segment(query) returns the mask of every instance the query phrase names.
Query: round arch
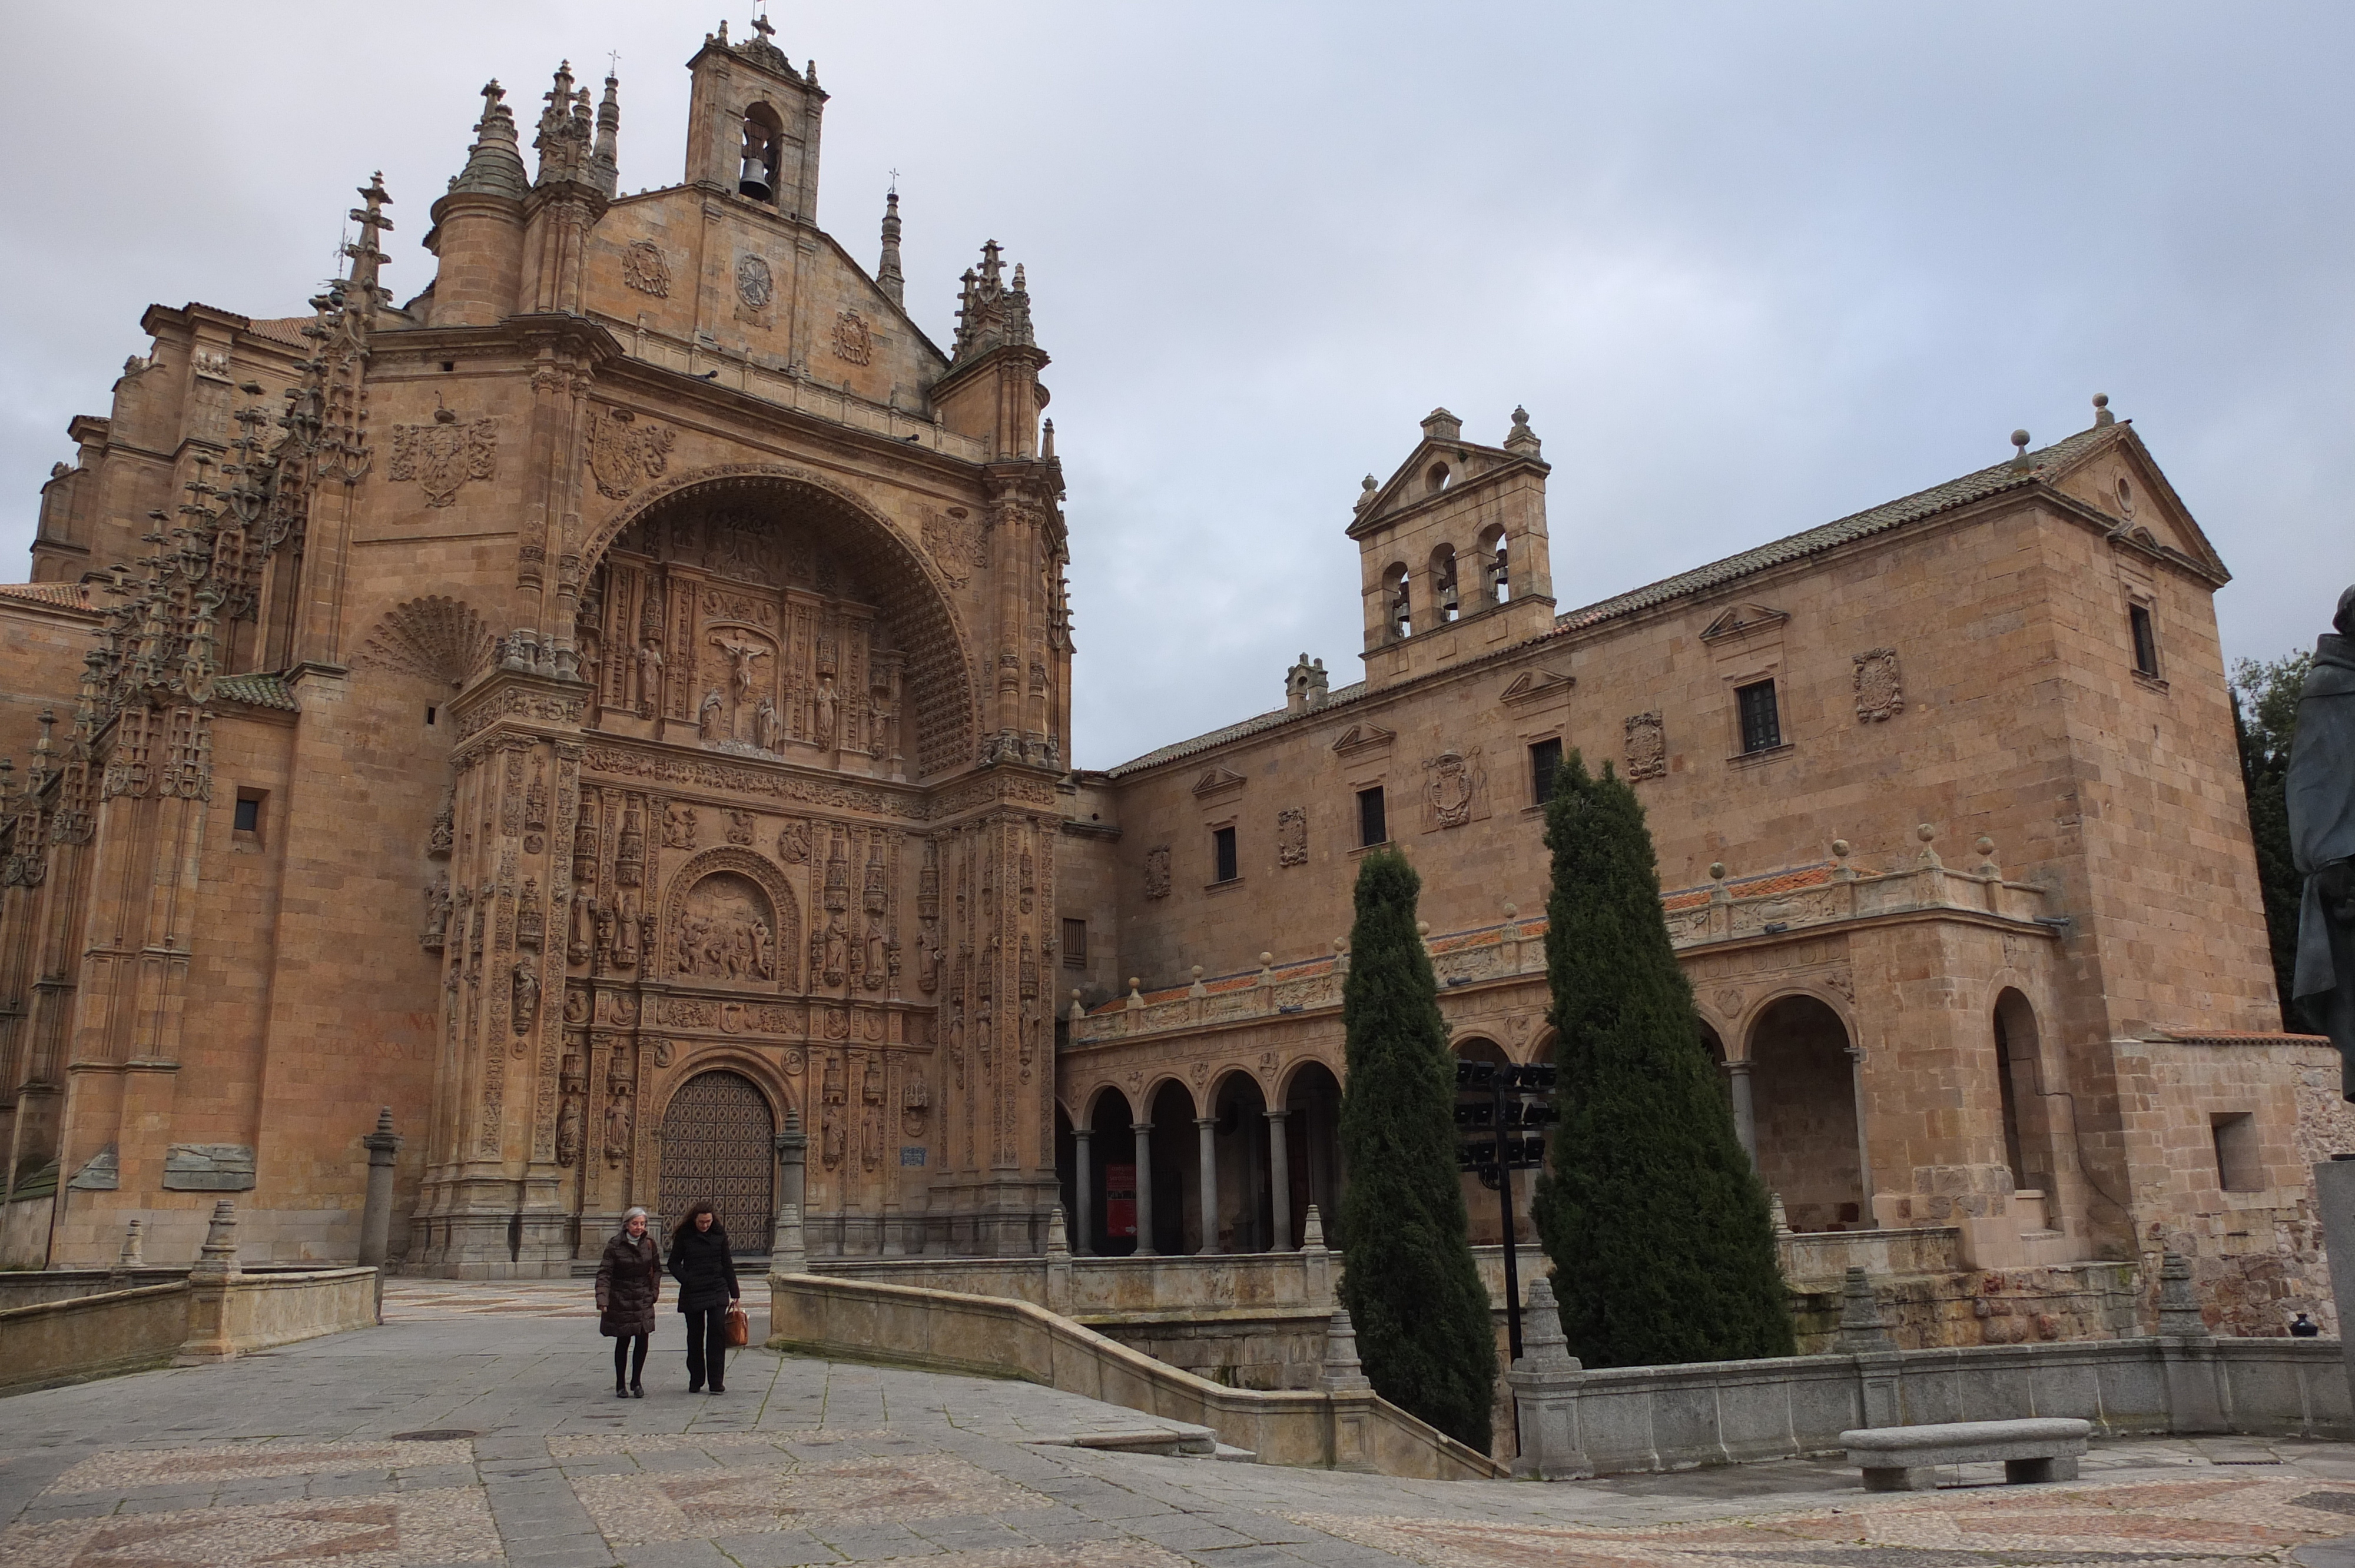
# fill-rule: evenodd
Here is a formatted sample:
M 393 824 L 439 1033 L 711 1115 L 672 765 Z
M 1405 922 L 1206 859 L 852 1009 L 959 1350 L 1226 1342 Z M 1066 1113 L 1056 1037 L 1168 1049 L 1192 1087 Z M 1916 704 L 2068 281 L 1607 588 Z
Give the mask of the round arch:
M 929 555 L 872 503 L 826 476 L 790 464 L 750 462 L 713 465 L 656 482 L 624 503 L 592 528 L 581 549 L 579 582 L 588 584 L 613 546 L 630 528 L 666 510 L 721 502 L 739 506 L 767 502 L 810 517 L 826 530 L 828 541 L 875 590 L 880 609 L 906 645 L 917 777 L 941 774 L 973 762 L 976 755 L 977 699 L 970 639 L 954 603 L 949 583 Z
M 1840 1008 L 1811 988 L 1785 987 L 1747 1012 L 1741 1038 L 1752 1098 L 1757 1168 L 1768 1189 L 1783 1197 L 1790 1226 L 1798 1231 L 1828 1231 L 1869 1227 L 1868 1198 L 1850 1022 Z
M 671 1224 L 695 1202 L 711 1202 L 735 1251 L 766 1253 L 776 1207 L 775 1130 L 780 1121 L 777 1100 L 736 1061 L 707 1060 L 678 1074 L 665 1098 L 660 1126 L 656 1211 Z
M 1271 1104 L 1280 1107 L 1290 1103 L 1296 1086 L 1313 1070 L 1329 1080 L 1337 1092 L 1341 1078 L 1341 1067 L 1319 1055 L 1310 1054 L 1298 1057 L 1282 1065 L 1278 1070 L 1273 1089 L 1270 1096 Z
M 774 976 L 768 987 L 782 994 L 799 991 L 802 931 L 798 903 L 783 872 L 756 852 L 741 846 L 722 845 L 698 852 L 669 877 L 662 906 L 657 967 L 663 979 L 724 979 L 719 976 L 687 975 L 682 967 L 688 959 L 681 950 L 687 938 L 683 918 L 694 892 L 703 881 L 716 874 L 735 874 L 754 882 L 768 899 L 776 925 L 770 938 L 768 961 Z M 759 957 L 747 932 L 745 959 Z

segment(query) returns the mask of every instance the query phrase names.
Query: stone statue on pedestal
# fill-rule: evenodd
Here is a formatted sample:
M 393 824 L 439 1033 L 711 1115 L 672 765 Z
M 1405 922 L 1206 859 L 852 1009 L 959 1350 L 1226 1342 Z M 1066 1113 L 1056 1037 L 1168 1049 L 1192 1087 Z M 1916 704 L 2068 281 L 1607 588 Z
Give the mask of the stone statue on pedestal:
M 2288 828 L 2295 867 L 2305 877 L 2293 988 L 2295 1001 L 2313 1025 L 2328 1035 L 2342 1058 L 2342 1096 L 2355 1101 L 2355 586 L 2340 595 L 2331 633 L 2320 637 L 2301 696 L 2286 785 Z

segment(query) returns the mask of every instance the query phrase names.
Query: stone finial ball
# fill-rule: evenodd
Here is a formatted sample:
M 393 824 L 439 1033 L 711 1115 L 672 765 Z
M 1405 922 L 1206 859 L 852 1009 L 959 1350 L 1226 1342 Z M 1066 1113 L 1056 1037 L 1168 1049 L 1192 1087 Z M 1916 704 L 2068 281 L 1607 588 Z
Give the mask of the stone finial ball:
M 1346 950 L 1347 945 L 1347 938 L 1337 937 L 1333 939 L 1332 946 L 1335 951 L 1338 953 Z
M 1140 986 L 1140 977 L 1131 975 L 1129 979 L 1132 991 L 1137 991 Z
M 1983 856 L 1992 855 L 1996 846 L 1991 837 L 1982 833 L 1975 842 L 1975 850 Z
M 2030 440 L 2030 433 L 2024 429 L 2015 429 L 2012 433 L 2010 439 L 2012 443 L 2017 447 L 2025 448 Z
M 1506 901 L 1503 906 L 1503 912 L 1508 920 L 1518 916 L 1518 906 L 1513 901 Z
M 2096 409 L 2106 408 L 2110 400 L 2108 395 L 2105 393 L 2095 393 L 2092 399 L 2093 405 Z
M 1071 993 L 1071 998 L 1075 1002 L 1081 1001 L 1082 997 L 1082 993 L 1080 989 L 1074 988 Z
M 1198 965 L 1191 966 L 1191 974 L 1193 979 L 1199 981 L 1201 978 L 1204 971 L 1203 966 Z
M 1721 880 L 1728 874 L 1727 868 L 1722 862 L 1711 863 L 1708 869 L 1708 874 L 1714 880 Z
M 1844 859 L 1852 853 L 1851 844 L 1844 839 L 1835 839 L 1830 846 L 1834 856 Z
M 1427 936 L 1430 929 L 1429 922 L 1424 920 L 1418 920 L 1416 927 L 1418 936 Z
M 1933 841 L 1936 835 L 1934 827 L 1931 823 L 1924 822 L 1916 827 L 1916 837 L 1925 844 Z
M 1259 955 L 1259 960 L 1263 967 L 1272 965 L 1273 956 L 1271 952 L 1263 951 Z

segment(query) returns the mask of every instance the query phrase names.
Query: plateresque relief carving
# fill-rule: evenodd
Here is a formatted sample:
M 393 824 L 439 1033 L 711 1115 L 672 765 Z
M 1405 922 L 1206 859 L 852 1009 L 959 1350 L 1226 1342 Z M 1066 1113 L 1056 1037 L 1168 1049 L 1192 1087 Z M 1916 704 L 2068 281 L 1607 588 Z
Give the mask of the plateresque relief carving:
M 865 366 L 871 362 L 873 339 L 869 323 L 858 311 L 852 310 L 837 313 L 833 333 L 833 348 L 837 357 L 852 364 Z
M 624 251 L 623 261 L 623 280 L 629 287 L 656 297 L 668 297 L 670 291 L 670 274 L 666 258 L 658 245 L 648 239 L 640 239 L 631 244 Z
M 675 935 L 674 972 L 680 977 L 727 980 L 773 980 L 775 965 L 775 918 L 765 893 L 749 878 L 730 871 L 707 875 L 692 889 L 681 906 Z
M 496 420 L 490 417 L 464 422 L 449 410 L 440 408 L 432 423 L 393 426 L 389 475 L 392 480 L 418 482 L 429 507 L 446 507 L 453 503 L 462 486 L 469 480 L 488 481 L 496 477 Z
M 1852 656 L 1854 690 L 1857 716 L 1860 722 L 1883 722 L 1905 711 L 1897 651 L 1882 647 Z
M 1307 863 L 1306 826 L 1305 808 L 1289 808 L 1279 811 L 1277 819 L 1278 864 L 1285 867 L 1302 865 Z
M 1475 747 L 1467 754 L 1450 750 L 1424 761 L 1423 796 L 1426 810 L 1426 830 L 1461 827 L 1472 820 L 1478 809 L 1485 773 L 1482 765 L 1482 748 Z
M 402 603 L 386 613 L 368 638 L 354 662 L 397 670 L 447 683 L 455 691 L 489 665 L 496 652 L 496 638 L 471 607 L 463 601 L 441 596 L 428 596 Z
M 964 508 L 953 508 L 945 514 L 925 508 L 922 532 L 925 546 L 952 586 L 963 588 L 974 571 L 984 564 L 981 529 Z
M 601 494 L 614 500 L 624 499 L 643 483 L 661 476 L 666 470 L 668 455 L 677 439 L 677 431 L 650 423 L 639 425 L 634 413 L 625 409 L 614 409 L 592 416 L 589 439 L 591 469 Z
M 1172 887 L 1170 847 L 1166 845 L 1150 848 L 1146 853 L 1144 866 L 1145 896 L 1151 900 L 1168 896 Z
M 1659 712 L 1654 711 L 1628 716 L 1625 721 L 1625 775 L 1630 781 L 1662 777 L 1668 772 L 1663 718 Z

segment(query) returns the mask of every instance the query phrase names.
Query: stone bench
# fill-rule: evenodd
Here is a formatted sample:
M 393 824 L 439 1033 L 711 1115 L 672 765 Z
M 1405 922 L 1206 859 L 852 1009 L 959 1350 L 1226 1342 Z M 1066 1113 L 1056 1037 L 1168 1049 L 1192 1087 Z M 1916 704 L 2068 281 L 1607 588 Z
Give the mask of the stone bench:
M 1938 1466 L 2003 1461 L 2007 1485 L 2077 1479 L 2079 1457 L 2085 1454 L 2090 1423 L 2074 1417 L 2025 1419 L 1939 1424 L 1844 1431 L 1838 1437 L 1851 1462 L 1861 1467 L 1865 1490 L 1876 1491 L 1933 1489 Z

